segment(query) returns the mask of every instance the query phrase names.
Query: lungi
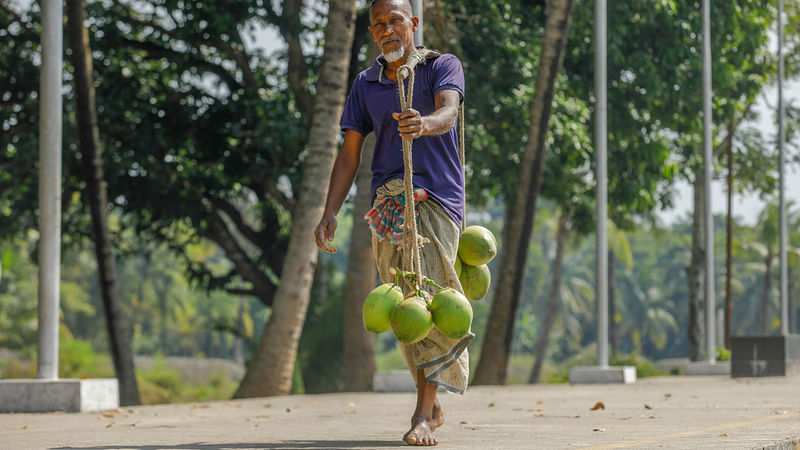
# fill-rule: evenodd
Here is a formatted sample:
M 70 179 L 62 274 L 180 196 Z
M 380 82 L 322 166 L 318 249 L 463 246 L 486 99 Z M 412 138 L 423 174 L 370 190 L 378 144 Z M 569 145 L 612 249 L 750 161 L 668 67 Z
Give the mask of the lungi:
M 472 332 L 463 338 L 456 340 L 447 338 L 434 326 L 428 336 L 420 341 L 410 345 L 399 343 L 412 376 L 416 382 L 417 370 L 423 370 L 428 384 L 435 385 L 456 393 L 465 393 L 469 376 L 469 362 L 467 346 L 474 337 Z M 421 269 L 422 275 L 445 287 L 451 287 L 463 293 L 454 265 L 457 254 L 460 228 L 440 205 L 431 199 L 416 203 L 418 234 L 429 240 L 420 250 Z M 389 238 L 380 239 L 373 231 L 372 244 L 380 279 L 385 283 L 392 283 L 395 277 L 389 272 L 392 267 L 406 269 L 402 265 L 403 250 Z M 394 179 L 379 187 L 376 192 L 375 206 L 388 197 L 395 197 L 404 193 L 403 179 Z M 406 283 L 402 287 L 406 293 L 413 289 L 410 280 L 401 279 L 400 283 Z M 435 294 L 435 288 L 423 283 L 421 287 L 432 295 Z

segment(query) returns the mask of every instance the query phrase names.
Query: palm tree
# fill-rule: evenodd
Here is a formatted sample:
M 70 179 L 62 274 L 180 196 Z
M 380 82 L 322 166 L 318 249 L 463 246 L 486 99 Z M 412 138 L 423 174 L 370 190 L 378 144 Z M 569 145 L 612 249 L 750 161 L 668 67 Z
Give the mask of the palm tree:
M 520 302 L 529 244 L 542 177 L 546 147 L 546 138 L 558 74 L 561 68 L 574 0 L 550 0 L 547 4 L 547 19 L 530 118 L 526 144 L 521 158 L 516 197 L 506 210 L 504 223 L 503 242 L 516 244 L 506 246 L 503 250 L 500 265 L 500 276 L 497 283 L 481 353 L 473 384 L 506 384 L 508 380 L 508 368 L 514 333 L 514 322 Z
M 335 156 L 339 131 L 337 118 L 341 114 L 344 104 L 350 51 L 354 33 L 355 0 L 330 0 L 328 20 L 325 31 L 325 45 L 314 103 L 314 110 L 308 142 L 303 178 L 299 193 L 298 205 L 302 205 L 294 214 L 288 252 L 283 264 L 281 280 L 273 301 L 272 313 L 244 378 L 235 395 L 236 398 L 288 394 L 291 388 L 297 349 L 309 301 L 309 294 L 318 257 L 318 250 L 311 235 L 324 207 L 327 185 L 319 182 L 330 174 Z
M 82 167 L 82 176 L 86 184 L 86 197 L 90 205 L 93 237 L 100 281 L 100 288 L 113 363 L 119 383 L 119 399 L 121 405 L 135 405 L 141 403 L 135 373 L 132 344 L 132 336 L 124 312 L 119 290 L 119 284 L 108 222 L 108 199 L 105 182 L 95 103 L 95 95 L 92 73 L 92 60 L 88 32 L 84 24 L 84 8 L 82 0 L 70 0 L 66 2 L 68 19 L 67 24 L 68 37 L 71 49 L 71 60 L 74 67 L 74 77 L 77 108 L 76 108 Z

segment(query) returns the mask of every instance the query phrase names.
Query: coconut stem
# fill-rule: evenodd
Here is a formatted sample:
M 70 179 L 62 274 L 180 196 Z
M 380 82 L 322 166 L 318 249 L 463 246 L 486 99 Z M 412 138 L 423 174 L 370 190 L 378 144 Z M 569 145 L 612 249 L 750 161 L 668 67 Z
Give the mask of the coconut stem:
M 398 276 L 401 276 L 405 278 L 409 279 L 413 281 L 417 281 L 417 277 L 415 273 L 406 271 L 399 269 L 393 268 L 390 270 L 394 271 L 396 281 L 394 282 L 397 283 Z M 445 288 L 434 281 L 424 276 L 423 277 L 423 282 L 428 284 L 440 290 Z

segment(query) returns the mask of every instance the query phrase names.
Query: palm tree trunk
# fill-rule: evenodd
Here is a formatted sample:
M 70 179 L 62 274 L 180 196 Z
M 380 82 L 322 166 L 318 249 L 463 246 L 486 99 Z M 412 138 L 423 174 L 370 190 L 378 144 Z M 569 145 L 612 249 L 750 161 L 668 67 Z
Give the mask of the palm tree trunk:
M 788 309 L 790 313 L 789 316 L 789 333 L 797 333 L 798 306 L 796 301 L 795 294 L 795 286 L 794 279 L 792 275 L 792 269 L 790 266 L 788 269 L 789 274 L 788 279 Z
M 544 319 L 537 338 L 535 362 L 529 377 L 529 384 L 537 384 L 540 378 L 543 365 L 549 345 L 550 332 L 555 321 L 558 309 L 559 293 L 562 280 L 564 247 L 566 238 L 569 230 L 568 225 L 570 222 L 562 210 L 558 225 L 556 237 L 556 253 L 552 264 L 551 273 L 551 279 L 548 293 L 546 309 Z
M 354 26 L 355 0 L 331 0 L 325 34 L 325 45 L 314 103 L 314 108 L 303 176 L 298 197 L 298 207 L 294 213 L 288 251 L 283 264 L 281 280 L 274 297 L 271 315 L 243 380 L 235 394 L 236 398 L 289 394 L 291 387 L 298 344 L 309 301 L 309 294 L 319 253 L 311 233 L 323 212 L 328 184 L 320 182 L 328 177 L 332 169 L 339 133 L 338 120 L 344 105 L 349 60 Z
M 67 32 L 72 52 L 71 59 L 73 65 L 76 97 L 76 107 L 82 167 L 82 176 L 86 184 L 86 198 L 90 204 L 92 231 L 99 274 L 101 294 L 109 337 L 109 344 L 116 374 L 119 381 L 120 405 L 139 405 L 140 399 L 135 374 L 131 336 L 124 316 L 106 211 L 108 204 L 102 162 L 102 151 L 100 145 L 95 104 L 95 96 L 92 78 L 92 68 L 91 51 L 89 45 L 88 31 L 84 26 L 84 13 L 82 0 L 67 0 Z
M 365 329 L 362 323 L 362 311 L 364 299 L 375 286 L 377 277 L 374 269 L 375 263 L 371 243 L 371 232 L 363 217 L 370 208 L 370 192 L 371 176 L 370 165 L 375 141 L 374 134 L 370 134 L 365 141 L 361 165 L 355 179 L 357 191 L 353 207 L 353 226 L 349 252 L 344 304 L 343 331 L 343 349 L 344 367 L 342 384 L 345 391 L 359 392 L 372 390 L 376 365 L 374 353 L 374 336 Z M 368 52 L 368 62 L 372 59 L 370 55 L 374 52 Z
M 727 145 L 727 182 L 728 186 L 727 199 L 726 240 L 726 286 L 725 319 L 724 344 L 726 349 L 731 349 L 732 307 L 732 292 L 731 288 L 732 278 L 732 261 L 733 225 L 733 182 L 733 137 L 735 122 L 733 117 L 729 123 L 728 134 L 729 137 Z
M 528 139 L 523 152 L 518 179 L 518 189 L 511 203 L 506 205 L 503 242 L 508 243 L 503 250 L 498 279 L 480 357 L 473 384 L 507 384 L 508 365 L 514 334 L 514 326 L 520 301 L 527 257 L 534 220 L 536 205 L 541 185 L 546 147 L 546 138 L 558 74 L 561 67 L 573 4 L 573 0 L 549 0 L 547 6 L 548 14 L 527 135 Z
M 616 355 L 618 348 L 618 333 L 617 324 L 615 318 L 616 314 L 615 289 L 615 259 L 613 250 L 608 250 L 608 306 L 610 341 L 610 355 L 613 360 Z
M 688 286 L 689 352 L 690 361 L 700 361 L 703 356 L 703 315 L 701 298 L 703 290 L 704 263 L 705 259 L 703 235 L 703 218 L 704 190 L 700 168 L 695 173 L 695 179 L 693 184 L 694 200 L 694 208 L 692 220 L 692 240 L 690 264 L 687 269 Z
M 759 319 L 759 335 L 765 335 L 768 327 L 769 296 L 769 292 L 771 287 L 771 271 L 773 256 L 771 249 L 769 247 L 765 261 L 765 271 L 764 282 L 760 304 Z

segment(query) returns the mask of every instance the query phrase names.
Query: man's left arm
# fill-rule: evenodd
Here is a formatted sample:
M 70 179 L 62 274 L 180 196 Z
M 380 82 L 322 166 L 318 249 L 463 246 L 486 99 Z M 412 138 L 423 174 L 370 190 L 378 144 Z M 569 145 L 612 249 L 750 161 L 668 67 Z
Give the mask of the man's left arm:
M 450 89 L 443 89 L 436 92 L 435 97 L 435 111 L 427 116 L 423 116 L 416 110 L 412 108 L 400 113 L 393 113 L 393 118 L 398 121 L 398 130 L 401 137 L 414 139 L 423 136 L 434 136 L 444 134 L 453 128 L 456 123 L 460 101 L 460 92 Z

